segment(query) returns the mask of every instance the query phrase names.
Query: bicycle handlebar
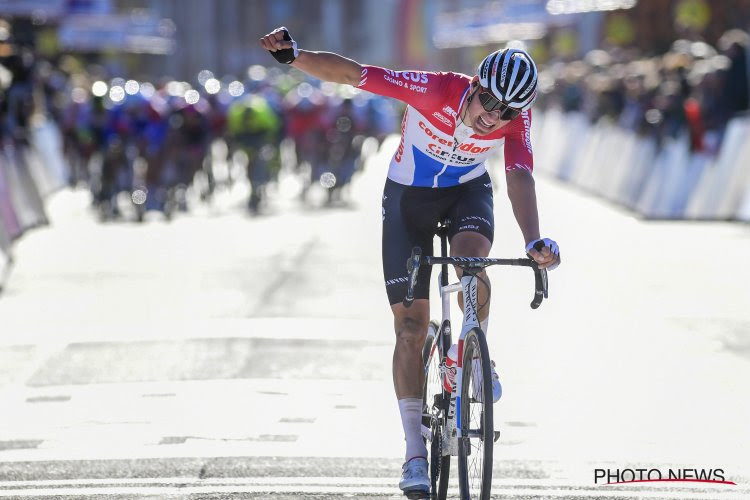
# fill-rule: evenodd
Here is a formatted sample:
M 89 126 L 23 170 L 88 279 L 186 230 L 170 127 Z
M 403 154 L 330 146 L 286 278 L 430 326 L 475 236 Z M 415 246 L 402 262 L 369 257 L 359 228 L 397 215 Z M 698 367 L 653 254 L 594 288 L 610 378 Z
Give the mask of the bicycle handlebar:
M 414 288 L 416 287 L 419 268 L 425 265 L 440 265 L 445 264 L 457 266 L 472 274 L 476 274 L 486 267 L 494 265 L 531 267 L 534 271 L 535 277 L 535 288 L 534 297 L 530 305 L 531 309 L 537 309 L 545 298 L 548 298 L 548 285 L 546 269 L 540 269 L 536 261 L 530 258 L 504 259 L 469 257 L 434 257 L 430 256 L 422 257 L 420 247 L 414 247 L 411 256 L 407 261 L 408 279 L 407 293 L 403 303 L 406 308 L 410 307 L 414 300 Z

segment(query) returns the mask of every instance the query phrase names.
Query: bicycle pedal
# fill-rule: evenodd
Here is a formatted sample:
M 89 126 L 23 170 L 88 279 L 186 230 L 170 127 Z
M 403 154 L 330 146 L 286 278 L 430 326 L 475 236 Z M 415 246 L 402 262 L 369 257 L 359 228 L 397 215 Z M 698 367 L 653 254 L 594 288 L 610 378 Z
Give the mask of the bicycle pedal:
M 493 442 L 497 442 L 500 438 L 500 431 L 494 431 L 494 438 Z

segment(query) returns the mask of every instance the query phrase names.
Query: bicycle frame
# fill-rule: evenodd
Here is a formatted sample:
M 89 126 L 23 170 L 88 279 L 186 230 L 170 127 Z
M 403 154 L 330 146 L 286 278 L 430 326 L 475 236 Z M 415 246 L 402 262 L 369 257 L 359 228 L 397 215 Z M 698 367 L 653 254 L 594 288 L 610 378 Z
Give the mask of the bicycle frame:
M 475 438 L 486 441 L 481 447 L 482 464 L 480 491 L 483 498 L 488 498 L 492 477 L 493 444 L 499 437 L 499 432 L 494 431 L 492 398 L 488 380 L 490 359 L 485 335 L 480 326 L 478 298 L 478 275 L 486 266 L 495 265 L 528 266 L 535 271 L 535 291 L 531 306 L 535 310 L 547 296 L 547 271 L 540 268 L 533 259 L 497 259 L 470 257 L 447 257 L 447 228 L 450 222 L 446 220 L 437 226 L 441 242 L 441 257 L 422 256 L 420 247 L 414 247 L 407 263 L 408 276 L 407 291 L 403 304 L 408 308 L 412 304 L 419 270 L 422 265 L 441 265 L 441 271 L 438 281 L 442 310 L 440 326 L 430 321 L 430 330 L 436 329 L 434 339 L 424 346 L 431 345 L 429 352 L 422 351 L 425 364 L 425 380 L 423 396 L 422 432 L 425 439 L 430 441 L 430 490 L 433 498 L 445 498 L 450 470 L 450 456 L 458 456 L 459 483 L 462 499 L 473 487 L 468 461 L 472 446 L 470 439 Z M 451 318 L 450 295 L 458 291 L 463 292 L 463 321 L 457 345 L 457 355 L 453 390 L 446 388 L 446 355 L 451 346 Z M 463 387 L 465 342 L 472 342 L 465 347 L 471 350 L 470 369 L 474 370 L 474 358 L 482 359 L 480 380 L 483 398 L 476 396 L 476 388 Z M 472 415 L 463 415 L 474 398 L 481 406 L 479 427 L 471 426 Z M 448 269 L 451 264 L 464 270 L 458 283 L 448 283 Z M 433 386 L 436 381 L 440 390 Z
M 450 317 L 450 295 L 462 290 L 464 301 L 464 315 L 461 332 L 458 341 L 455 384 L 457 389 L 452 391 L 448 411 L 449 420 L 454 417 L 454 412 L 458 439 L 463 437 L 461 431 L 461 399 L 458 388 L 462 387 L 463 369 L 463 350 L 465 337 L 474 328 L 481 330 L 479 323 L 477 300 L 478 295 L 477 274 L 487 267 L 493 265 L 520 266 L 531 267 L 535 275 L 535 293 L 530 307 L 535 310 L 548 295 L 546 270 L 540 269 L 534 259 L 504 259 L 469 257 L 447 257 L 447 236 L 443 226 L 440 232 L 442 257 L 422 256 L 420 247 L 415 247 L 407 264 L 409 279 L 407 294 L 403 304 L 408 308 L 414 300 L 414 293 L 419 267 L 423 265 L 441 265 L 441 273 L 438 281 L 442 308 L 442 322 L 435 338 L 442 339 L 443 345 L 439 348 L 442 362 L 451 342 Z M 448 265 L 460 266 L 464 271 L 459 283 L 448 284 Z
M 475 328 L 480 329 L 477 302 L 478 292 L 477 279 L 474 273 L 465 272 L 459 283 L 448 284 L 447 274 L 448 264 L 443 262 L 439 284 L 442 308 L 442 319 L 441 330 L 450 325 L 450 312 L 451 295 L 462 290 L 464 301 L 464 316 L 460 335 L 457 342 L 458 350 L 456 365 L 455 388 L 462 388 L 463 366 L 463 354 L 464 340 L 469 331 Z M 460 391 L 457 389 L 452 391 L 448 413 L 448 418 L 455 418 L 457 434 L 457 438 L 462 438 L 461 423 L 461 402 Z M 442 240 L 446 237 L 441 235 L 441 244 Z
M 464 340 L 469 331 L 475 328 L 481 330 L 479 323 L 477 307 L 477 296 L 478 290 L 477 283 L 477 279 L 475 275 L 464 273 L 461 279 L 460 284 L 463 290 L 464 304 L 464 318 L 461 333 L 457 342 L 458 346 L 456 379 L 456 390 L 452 391 L 450 409 L 455 409 L 456 425 L 458 438 L 462 438 L 461 411 L 461 403 L 460 388 L 462 387 L 463 369 L 463 360 Z M 451 291 L 447 291 L 446 295 L 450 295 Z

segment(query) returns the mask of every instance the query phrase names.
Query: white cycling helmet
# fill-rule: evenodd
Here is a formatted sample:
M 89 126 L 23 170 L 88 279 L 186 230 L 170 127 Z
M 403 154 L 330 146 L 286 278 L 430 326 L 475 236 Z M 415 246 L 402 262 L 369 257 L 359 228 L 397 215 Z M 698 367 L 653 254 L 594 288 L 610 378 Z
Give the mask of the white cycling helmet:
M 536 98 L 538 73 L 534 62 L 528 53 L 519 49 L 506 48 L 497 51 L 486 57 L 479 66 L 477 72 L 481 86 L 489 90 L 503 103 L 512 108 L 522 111 L 529 109 Z

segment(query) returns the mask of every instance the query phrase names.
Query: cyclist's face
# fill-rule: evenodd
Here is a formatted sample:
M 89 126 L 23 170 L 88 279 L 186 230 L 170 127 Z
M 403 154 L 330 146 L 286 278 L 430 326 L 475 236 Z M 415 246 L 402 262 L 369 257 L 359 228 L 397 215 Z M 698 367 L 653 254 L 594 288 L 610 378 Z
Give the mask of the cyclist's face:
M 475 93 L 467 110 L 465 122 L 479 135 L 487 135 L 505 126 L 511 120 L 506 120 L 501 117 L 502 110 L 498 109 L 491 111 L 486 111 L 483 106 L 479 98 L 479 94 L 485 90 L 481 86 L 477 86 L 473 91 Z

